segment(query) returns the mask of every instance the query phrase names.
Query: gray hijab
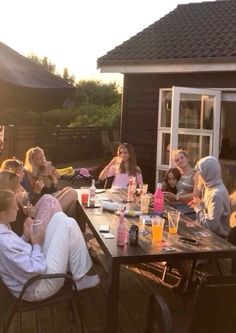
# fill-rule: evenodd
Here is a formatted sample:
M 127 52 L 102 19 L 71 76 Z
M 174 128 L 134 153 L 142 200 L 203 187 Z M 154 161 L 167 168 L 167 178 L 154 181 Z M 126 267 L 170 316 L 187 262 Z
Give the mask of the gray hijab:
M 211 156 L 207 156 L 199 160 L 195 168 L 197 172 L 201 175 L 205 182 L 206 186 L 207 186 L 211 187 L 222 183 L 221 174 L 221 167 L 218 161 L 215 157 Z

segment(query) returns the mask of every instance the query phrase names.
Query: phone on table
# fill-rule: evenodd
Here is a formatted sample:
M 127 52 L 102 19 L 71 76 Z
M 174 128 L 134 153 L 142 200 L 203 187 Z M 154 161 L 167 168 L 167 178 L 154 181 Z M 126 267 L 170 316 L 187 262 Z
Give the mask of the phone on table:
M 180 237 L 179 240 L 183 243 L 189 244 L 192 245 L 198 245 L 201 243 L 197 240 L 192 238 L 186 237 Z

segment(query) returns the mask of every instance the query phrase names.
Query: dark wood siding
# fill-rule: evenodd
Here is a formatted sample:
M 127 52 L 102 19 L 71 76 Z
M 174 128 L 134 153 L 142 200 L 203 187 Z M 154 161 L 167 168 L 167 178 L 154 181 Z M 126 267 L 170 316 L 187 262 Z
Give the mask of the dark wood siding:
M 142 169 L 144 177 L 144 181 L 150 184 L 150 189 L 154 189 L 155 176 L 156 158 L 157 127 L 158 115 L 159 88 L 170 88 L 173 86 L 211 88 L 236 88 L 236 72 L 217 73 L 200 73 L 178 74 L 126 74 L 124 77 L 124 87 L 122 113 L 122 119 L 121 138 L 123 142 L 128 142 L 134 145 L 138 163 Z

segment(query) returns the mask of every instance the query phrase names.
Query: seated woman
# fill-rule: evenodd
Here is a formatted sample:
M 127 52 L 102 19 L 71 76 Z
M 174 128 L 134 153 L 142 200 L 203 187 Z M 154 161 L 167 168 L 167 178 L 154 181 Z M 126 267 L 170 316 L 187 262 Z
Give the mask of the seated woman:
M 181 174 L 179 169 L 177 168 L 171 168 L 166 172 L 165 176 L 164 181 L 162 184 L 162 190 L 166 192 L 170 192 L 176 194 L 177 194 L 177 184 L 181 177 Z
M 230 229 L 229 219 L 230 211 L 230 201 L 228 192 L 223 183 L 221 176 L 221 168 L 217 159 L 212 156 L 208 156 L 199 160 L 199 161 L 196 165 L 195 169 L 199 176 L 200 183 L 204 185 L 203 193 L 204 192 L 202 200 L 198 197 L 193 199 L 192 206 L 196 212 L 197 220 L 199 223 L 218 235 L 225 238 L 228 236 Z M 178 268 L 182 276 L 175 288 L 177 290 L 183 289 L 191 276 L 191 265 L 189 261 L 183 260 L 178 262 Z
M 174 155 L 174 161 L 181 174 L 180 178 L 176 185 L 177 193 L 175 194 L 169 191 L 164 193 L 164 197 L 170 202 L 170 204 L 174 206 L 185 214 L 188 214 L 193 220 L 196 217 L 193 209 L 192 209 L 186 204 L 193 199 L 193 196 L 199 196 L 199 192 L 197 188 L 198 184 L 198 176 L 195 171 L 192 167 L 190 163 L 189 158 L 186 152 L 182 150 L 177 150 Z
M 41 228 L 34 232 L 32 226 L 33 221 L 28 217 L 24 225 L 24 232 L 22 237 L 17 236 L 11 229 L 10 224 L 15 220 L 18 208 L 15 195 L 12 191 L 4 190 L 0 190 L 0 275 L 2 279 L 14 296 L 19 296 L 24 284 L 32 277 L 38 274 L 45 274 L 66 273 L 69 268 L 76 283 L 79 290 L 92 287 L 99 283 L 99 278 L 97 275 L 91 276 L 86 275 L 91 268 L 92 264 L 83 236 L 75 220 L 66 216 L 62 211 L 58 200 L 49 195 L 50 200 L 47 200 L 47 205 L 43 209 L 48 212 L 43 217 L 46 228 Z M 55 294 L 63 285 L 63 279 L 40 280 L 31 287 L 24 296 L 24 299 L 30 301 L 36 301 L 47 298 Z M 31 244 L 27 243 L 29 239 Z
M 72 187 L 67 187 L 57 192 L 57 183 L 60 176 L 50 162 L 46 161 L 45 155 L 43 150 L 39 147 L 29 149 L 26 153 L 25 163 L 24 165 L 25 173 L 22 184 L 28 193 L 30 201 L 34 204 L 43 194 L 47 193 L 51 194 L 58 199 L 61 205 L 64 212 L 68 215 L 76 218 L 77 214 L 76 213 L 77 198 L 77 193 Z
M 18 206 L 17 218 L 16 219 L 12 224 L 12 230 L 18 234 L 19 235 L 21 235 L 23 231 L 23 226 L 25 219 L 29 216 L 33 217 L 35 213 L 35 209 L 32 205 L 28 204 L 28 199 L 27 194 L 23 188 L 20 184 L 20 178 L 17 174 L 12 171 L 7 170 L 3 170 L 1 171 L 0 172 L 0 190 L 9 190 L 13 191 L 16 195 Z
M 199 160 L 195 168 L 200 177 L 203 181 L 204 187 L 204 192 L 202 200 L 196 197 L 193 201 L 193 207 L 196 212 L 198 221 L 207 228 L 218 235 L 222 237 L 227 237 L 230 229 L 229 221 L 230 209 L 230 201 L 228 192 L 222 181 L 221 176 L 221 169 L 220 165 L 218 161 L 215 157 L 211 156 L 207 156 Z
M 132 145 L 127 143 L 123 143 L 118 147 L 117 156 L 113 158 L 110 162 L 101 172 L 98 178 L 102 181 L 110 177 L 114 177 L 113 181 L 112 186 L 123 187 L 127 187 L 129 183 L 129 179 L 134 176 L 137 184 L 142 184 L 143 182 L 142 174 L 140 169 L 137 165 L 134 150 Z
M 2 162 L 0 170 L 2 171 L 5 170 L 13 171 L 15 173 L 19 176 L 20 184 L 23 180 L 24 176 L 24 169 L 23 162 L 15 158 L 11 158 L 13 159 L 7 159 Z

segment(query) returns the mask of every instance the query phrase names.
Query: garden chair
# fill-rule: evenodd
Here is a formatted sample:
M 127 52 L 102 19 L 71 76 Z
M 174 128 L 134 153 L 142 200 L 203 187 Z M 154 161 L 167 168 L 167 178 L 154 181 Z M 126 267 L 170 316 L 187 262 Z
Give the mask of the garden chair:
M 9 290 L 2 280 L 0 278 L 0 322 L 3 326 L 3 333 L 7 333 L 15 313 L 19 312 L 21 313 L 30 311 L 38 309 L 44 307 L 52 306 L 57 303 L 67 301 L 69 304 L 71 312 L 72 310 L 73 322 L 73 326 L 75 326 L 77 316 L 79 316 L 80 320 L 81 333 L 83 333 L 84 329 L 83 318 L 81 308 L 78 302 L 78 294 L 77 287 L 75 282 L 71 276 L 67 274 L 45 274 L 43 275 L 38 275 L 33 277 L 27 281 L 22 290 L 19 297 L 14 297 Z M 31 302 L 23 300 L 24 293 L 25 293 L 28 287 L 38 280 L 43 279 L 53 279 L 55 278 L 61 278 L 65 279 L 64 286 L 54 295 L 44 300 Z M 75 303 L 77 306 L 79 311 L 75 311 Z
M 235 332 L 236 322 L 235 310 L 236 306 L 236 275 L 229 276 L 206 276 L 202 278 L 198 287 L 196 287 L 191 296 L 189 294 L 188 301 L 177 304 L 173 291 L 166 288 L 164 293 L 160 286 L 159 294 L 152 294 L 150 298 L 149 305 L 146 329 L 146 333 L 223 333 L 231 333 Z

